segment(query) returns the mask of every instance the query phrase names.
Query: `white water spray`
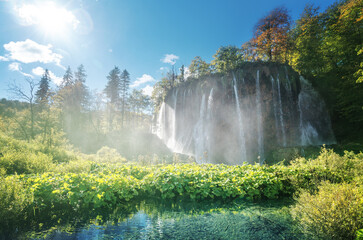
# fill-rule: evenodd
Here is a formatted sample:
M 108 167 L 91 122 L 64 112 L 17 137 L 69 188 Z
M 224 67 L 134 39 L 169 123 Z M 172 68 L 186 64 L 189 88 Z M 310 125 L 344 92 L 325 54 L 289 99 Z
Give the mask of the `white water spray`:
M 259 70 L 257 70 L 256 85 L 256 102 L 257 120 L 257 124 L 258 144 L 258 151 L 261 165 L 264 161 L 264 147 L 262 119 L 261 100 L 260 82 L 259 79 Z
M 237 84 L 236 79 L 234 74 L 233 72 L 234 90 L 236 101 L 236 111 L 238 116 L 239 130 L 239 137 L 241 142 L 241 146 L 242 162 L 246 162 L 247 160 L 246 146 L 245 139 L 244 124 L 243 126 L 242 113 L 240 107 L 238 92 L 237 88 Z

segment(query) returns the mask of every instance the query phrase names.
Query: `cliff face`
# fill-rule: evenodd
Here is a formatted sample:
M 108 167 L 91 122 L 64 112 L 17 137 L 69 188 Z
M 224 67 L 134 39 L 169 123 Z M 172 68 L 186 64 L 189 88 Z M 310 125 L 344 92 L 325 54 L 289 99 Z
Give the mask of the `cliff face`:
M 284 147 L 328 144 L 334 142 L 334 138 L 331 128 L 330 120 L 323 101 L 319 95 L 306 80 L 301 77 L 288 66 L 268 63 L 248 63 L 232 73 L 224 75 L 217 74 L 193 81 L 187 82 L 171 90 L 166 97 L 159 112 L 157 127 L 157 134 L 172 151 L 195 156 L 197 163 L 218 163 L 237 164 L 259 162 L 263 162 L 267 153 L 277 148 Z

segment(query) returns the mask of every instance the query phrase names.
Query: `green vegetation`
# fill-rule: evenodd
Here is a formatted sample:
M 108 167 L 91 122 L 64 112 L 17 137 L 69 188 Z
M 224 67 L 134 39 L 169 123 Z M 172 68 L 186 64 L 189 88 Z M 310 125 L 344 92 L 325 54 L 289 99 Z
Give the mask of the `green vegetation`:
M 298 158 L 288 166 L 280 165 L 267 166 L 253 165 L 232 166 L 205 164 L 201 165 L 191 164 L 174 164 L 142 165 L 136 161 L 127 162 L 116 150 L 106 147 L 102 148 L 94 155 L 77 154 L 63 149 L 54 150 L 43 148 L 41 143 L 31 143 L 2 136 L 0 166 L 1 172 L 0 183 L 1 217 L 0 224 L 2 234 L 13 234 L 16 228 L 23 231 L 47 229 L 74 221 L 86 221 L 95 217 L 102 212 L 110 212 L 151 198 L 173 201 L 182 199 L 200 202 L 212 200 L 226 202 L 241 200 L 249 202 L 258 202 L 266 200 L 281 199 L 296 197 L 296 205 L 292 206 L 293 215 L 300 224 L 303 232 L 307 235 L 321 236 L 325 233 L 334 234 L 350 239 L 362 228 L 361 215 L 362 204 L 361 199 L 363 153 L 346 152 L 343 156 L 323 147 L 319 156 L 314 159 Z M 65 161 L 58 161 L 59 155 L 65 156 Z M 74 216 L 79 216 L 74 220 Z
M 310 239 L 354 239 L 359 229 L 363 226 L 362 222 L 363 216 L 363 206 L 362 202 L 363 196 L 362 186 L 359 187 L 355 184 L 350 183 L 338 184 L 325 183 L 320 186 L 317 194 L 313 195 L 305 191 L 302 192 L 297 200 L 296 205 L 292 208 L 293 214 L 300 223 L 302 229 L 305 234 L 310 236 Z

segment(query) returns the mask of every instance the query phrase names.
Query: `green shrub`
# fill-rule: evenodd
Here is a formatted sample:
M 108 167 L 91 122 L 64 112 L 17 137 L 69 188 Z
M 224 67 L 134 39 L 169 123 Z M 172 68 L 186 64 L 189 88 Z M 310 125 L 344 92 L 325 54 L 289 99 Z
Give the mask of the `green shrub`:
M 355 180 L 360 177 L 363 173 L 363 153 L 355 154 L 352 152 L 345 151 L 343 156 L 336 153 L 331 149 L 326 149 L 324 146 L 321 151 L 319 156 L 313 159 L 297 158 L 292 162 L 292 166 L 300 169 L 307 168 L 311 169 L 314 168 L 318 168 L 326 170 L 342 179 L 342 180 L 349 181 Z
M 26 187 L 17 174 L 13 176 L 7 176 L 9 177 L 0 176 L 0 232 L 9 231 L 15 226 L 14 222 L 21 221 L 24 216 L 23 210 L 33 201 L 33 196 L 29 188 Z
M 363 229 L 361 229 L 357 231 L 356 240 L 363 240 Z
M 94 162 L 83 159 L 76 159 L 78 160 L 74 160 L 67 163 L 62 163 L 57 165 L 56 168 L 50 170 L 51 172 L 62 173 L 76 173 L 89 172 L 92 170 L 92 166 L 95 164 Z
M 52 158 L 40 152 L 36 153 L 27 151 L 20 151 L 12 150 L 4 153 L 2 157 L 0 157 L 0 168 L 4 168 L 7 174 L 12 174 L 16 173 L 20 174 L 39 173 L 45 172 L 49 170 L 54 166 L 52 162 Z
M 97 157 L 97 161 L 103 163 L 125 163 L 127 160 L 120 155 L 116 149 L 110 148 L 106 146 L 104 146 L 96 153 Z
M 319 188 L 318 194 L 313 195 L 306 191 L 301 192 L 296 204 L 292 209 L 292 213 L 296 220 L 298 220 L 303 232 L 308 235 L 310 239 L 332 239 L 343 240 L 354 239 L 357 231 L 363 227 L 362 218 L 363 220 L 363 189 L 353 184 L 337 184 L 323 183 Z
M 43 144 L 37 140 L 32 141 L 31 143 L 21 140 L 17 140 L 0 133 L 0 168 L 4 168 L 7 174 L 12 174 L 16 173 L 20 174 L 37 173 L 42 173 L 54 169 L 55 165 L 52 163 L 58 163 L 69 162 L 76 159 L 76 155 L 62 147 L 50 147 Z

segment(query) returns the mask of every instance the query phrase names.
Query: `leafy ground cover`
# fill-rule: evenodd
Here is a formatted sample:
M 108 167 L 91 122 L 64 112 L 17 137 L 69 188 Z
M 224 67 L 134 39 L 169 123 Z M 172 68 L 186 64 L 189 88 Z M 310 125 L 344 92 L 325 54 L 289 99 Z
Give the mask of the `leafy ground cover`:
M 2 236 L 9 236 L 17 231 L 40 230 L 50 228 L 72 221 L 76 224 L 96 217 L 103 212 L 125 211 L 133 205 L 146 199 L 173 201 L 180 199 L 185 199 L 199 202 L 210 201 L 232 202 L 238 200 L 257 202 L 268 200 L 278 200 L 295 197 L 298 209 L 311 209 L 312 202 L 303 199 L 314 199 L 324 205 L 316 208 L 324 210 L 313 214 L 324 215 L 338 204 L 358 213 L 352 221 L 358 222 L 353 227 L 348 223 L 347 231 L 350 238 L 363 227 L 360 221 L 353 220 L 362 218 L 361 191 L 363 171 L 363 153 L 346 152 L 342 156 L 323 147 L 320 155 L 313 159 L 297 158 L 287 166 L 280 164 L 270 166 L 250 165 L 235 166 L 206 164 L 171 164 L 143 165 L 135 163 L 128 163 L 120 156 L 113 156 L 112 149 L 103 149 L 102 156 L 106 154 L 111 161 L 100 160 L 98 155 L 80 155 L 64 150 L 43 150 L 24 143 L 14 142 L 7 144 L 3 137 L 2 152 L 0 159 L 0 229 Z M 295 215 L 295 219 L 301 223 L 301 227 L 306 232 L 317 224 L 322 224 L 312 220 L 305 216 L 311 214 L 307 210 L 305 215 Z M 331 197 L 341 194 L 347 189 L 351 189 L 356 195 L 344 197 L 337 202 L 330 201 Z M 53 160 L 62 155 L 68 156 L 66 161 Z M 28 166 L 25 155 L 29 155 L 33 159 Z M 335 213 L 340 216 L 353 213 L 349 211 Z M 15 169 L 24 170 L 22 174 L 14 173 Z M 24 167 L 19 169 L 19 163 L 24 163 Z M 122 159 L 122 163 L 118 163 L 115 159 Z M 326 222 L 328 228 L 333 224 Z M 21 148 L 21 144 L 25 144 L 26 148 Z M 331 186 L 323 188 L 321 184 Z M 349 205 L 352 199 L 357 201 Z M 36 154 L 44 156 L 37 158 Z

